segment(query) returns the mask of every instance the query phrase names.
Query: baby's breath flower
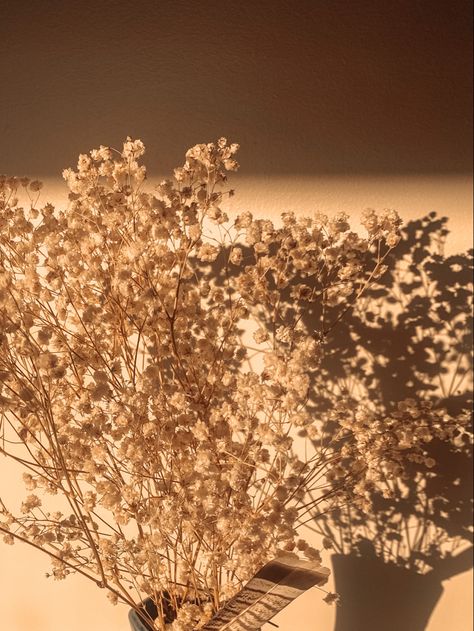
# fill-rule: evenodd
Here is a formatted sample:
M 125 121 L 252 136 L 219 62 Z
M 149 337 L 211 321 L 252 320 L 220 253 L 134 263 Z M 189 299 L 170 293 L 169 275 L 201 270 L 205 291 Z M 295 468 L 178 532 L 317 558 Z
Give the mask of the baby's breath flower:
M 40 507 L 42 503 L 40 499 L 37 495 L 31 494 L 22 502 L 21 508 L 21 512 L 23 513 L 27 513 L 31 511 L 36 508 Z
M 323 599 L 327 604 L 339 604 L 340 602 L 340 596 L 336 593 L 334 593 L 328 592 Z
M 29 189 L 33 192 L 38 192 L 43 188 L 43 184 L 41 181 L 37 180 L 32 180 L 29 184 Z
M 19 438 L 33 462 L 23 478 L 28 494 L 16 516 L 0 504 L 1 528 L 5 542 L 13 543 L 13 531 L 53 555 L 52 577 L 61 580 L 77 570 L 112 588 L 108 597 L 116 604 L 119 593 L 170 594 L 161 604 L 173 609 L 165 622 L 177 630 L 197 628 L 211 617 L 216 601 L 230 599 L 253 574 L 280 550 L 294 550 L 321 564 L 321 554 L 297 535 L 308 513 L 307 481 L 316 478 L 323 510 L 352 501 L 369 510 L 370 491 L 404 475 L 407 459 L 434 466 L 425 446 L 451 432 L 444 416 L 415 400 L 406 400 L 390 415 L 381 418 L 369 410 L 337 398 L 326 416 L 314 414 L 311 405 L 326 338 L 348 308 L 384 270 L 387 253 L 396 245 L 400 221 L 395 211 L 367 211 L 362 218 L 369 236 L 361 237 L 350 230 L 348 215 L 301 217 L 285 212 L 280 225 L 243 211 L 232 225 L 225 212 L 227 172 L 237 170 L 237 145 L 224 138 L 188 149 L 184 164 L 152 192 L 145 190 L 146 168 L 139 162 L 146 149 L 141 141 L 127 138 L 120 152 L 104 146 L 79 156 L 77 168 L 62 171 L 70 193 L 67 208 L 44 205 L 35 217 L 21 207 L 21 196 L 40 191 L 40 182 L 5 177 L 0 179 L 0 416 L 5 439 L 0 447 L 3 454 Z M 48 511 L 49 495 L 64 496 L 66 509 Z
M 268 340 L 269 336 L 268 332 L 263 329 L 259 329 L 253 333 L 253 337 L 256 343 L 260 344 Z
M 234 264 L 235 265 L 239 265 L 242 263 L 243 257 L 242 249 L 239 247 L 233 247 L 230 254 L 229 258 L 230 262 Z
M 200 248 L 197 255 L 202 262 L 211 262 L 215 261 L 218 255 L 219 251 L 217 247 L 212 245 L 208 243 L 204 243 Z

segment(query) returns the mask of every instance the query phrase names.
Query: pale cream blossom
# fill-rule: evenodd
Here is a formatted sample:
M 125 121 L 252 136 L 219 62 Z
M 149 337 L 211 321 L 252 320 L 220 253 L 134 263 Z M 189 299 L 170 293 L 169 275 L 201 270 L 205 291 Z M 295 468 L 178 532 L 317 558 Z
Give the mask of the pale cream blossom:
M 355 408 L 340 398 L 325 418 L 311 414 L 310 395 L 323 354 L 325 337 L 347 304 L 356 303 L 382 270 L 387 255 L 395 245 L 400 221 L 395 211 L 367 211 L 362 219 L 369 235 L 363 238 L 350 230 L 348 216 L 301 218 L 290 212 L 283 215 L 281 226 L 243 211 L 232 223 L 224 211 L 227 172 L 237 170 L 237 145 L 224 139 L 190 148 L 183 165 L 152 192 L 145 190 L 144 143 L 127 138 L 120 153 L 103 146 L 79 157 L 77 168 L 62 172 L 69 189 L 69 204 L 60 210 L 46 203 L 34 218 L 20 204 L 21 180 L 0 177 L 0 420 L 8 436 L 19 438 L 31 463 L 23 479 L 29 493 L 16 515 L 0 503 L 0 528 L 7 543 L 18 533 L 52 555 L 52 575 L 59 580 L 76 571 L 109 588 L 110 598 L 137 607 L 142 597 L 168 591 L 176 608 L 172 630 L 198 628 L 268 560 L 282 550 L 296 549 L 320 563 L 321 555 L 297 534 L 307 515 L 307 492 L 316 470 L 325 483 L 318 500 L 327 508 L 353 501 L 369 508 L 369 489 L 404 475 L 407 459 L 419 458 L 430 468 L 424 447 L 431 439 L 449 435 L 450 419 L 416 401 L 405 402 L 388 418 L 379 418 L 363 407 Z M 64 514 L 48 513 L 49 494 L 64 498 L 69 508 Z M 310 329 L 304 318 L 308 308 L 319 314 L 319 329 Z M 297 455 L 299 434 L 309 450 L 306 459 Z M 326 423 L 335 429 L 333 438 L 324 444 Z M 28 190 L 39 193 L 41 186 L 32 181 Z M 162 616 L 155 625 L 161 631 L 167 627 Z M 254 333 L 249 343 L 243 329 Z

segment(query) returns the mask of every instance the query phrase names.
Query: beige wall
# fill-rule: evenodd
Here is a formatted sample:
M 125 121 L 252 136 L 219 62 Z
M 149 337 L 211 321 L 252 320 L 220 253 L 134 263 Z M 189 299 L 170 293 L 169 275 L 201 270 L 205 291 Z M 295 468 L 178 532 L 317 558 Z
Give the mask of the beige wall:
M 451 236 L 447 249 L 454 251 L 471 246 L 472 225 L 470 173 L 472 164 L 472 79 L 469 62 L 472 49 L 472 4 L 470 0 L 381 2 L 377 0 L 259 0 L 255 2 L 228 0 L 193 2 L 186 0 L 66 0 L 1 0 L 0 23 L 3 27 L 0 43 L 0 125 L 1 129 L 0 174 L 56 177 L 62 168 L 75 164 L 78 154 L 102 143 L 118 146 L 128 134 L 142 138 L 147 146 L 147 163 L 152 173 L 167 171 L 182 162 L 185 149 L 197 142 L 209 142 L 223 134 L 241 144 L 242 173 L 232 180 L 237 192 L 231 207 L 271 216 L 290 209 L 302 212 L 343 210 L 356 217 L 366 207 L 398 209 L 404 218 L 417 217 L 433 210 L 450 218 Z M 48 565 L 38 552 L 0 543 L 0 631 L 127 631 L 126 611 L 111 607 L 99 589 L 78 578 L 56 584 L 43 578 Z M 426 631 L 471 631 L 472 624 L 471 572 L 451 579 Z M 316 591 L 311 591 L 280 616 L 280 631 L 332 631 L 334 610 L 324 605 Z M 10 470 L 0 458 L 0 494 L 6 489 L 14 495 L 21 489 Z M 52 181 L 45 198 L 57 197 L 57 181 Z
M 398 209 L 405 219 L 417 217 L 433 210 L 450 218 L 451 233 L 448 245 L 451 252 L 461 251 L 472 246 L 472 186 L 470 178 L 460 176 L 446 177 L 318 177 L 246 178 L 240 175 L 230 182 L 237 189 L 231 205 L 232 210 L 249 210 L 261 216 L 276 216 L 284 210 L 294 210 L 306 214 L 318 209 L 329 213 L 341 210 L 348 212 L 355 218 L 366 207 Z M 0 543 L 0 629 L 13 631 L 129 631 L 125 608 L 110 606 L 104 593 L 81 578 L 72 578 L 58 583 L 44 578 L 49 563 L 39 553 L 22 545 L 6 546 Z M 444 583 L 445 591 L 425 631 L 472 631 L 472 572 L 466 572 Z M 335 610 L 323 603 L 317 590 L 311 590 L 294 603 L 276 619 L 282 631 L 333 631 Z M 13 497 L 21 490 L 12 467 L 0 460 L 0 493 L 6 492 Z M 47 184 L 44 199 L 61 199 L 64 190 L 55 180 Z

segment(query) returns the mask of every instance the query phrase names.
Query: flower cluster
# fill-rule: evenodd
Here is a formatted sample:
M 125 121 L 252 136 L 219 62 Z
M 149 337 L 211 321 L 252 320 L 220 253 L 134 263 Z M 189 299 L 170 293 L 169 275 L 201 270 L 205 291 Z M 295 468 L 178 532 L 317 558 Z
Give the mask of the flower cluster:
M 389 418 L 376 418 L 340 404 L 328 420 L 313 415 L 308 404 L 327 336 L 385 268 L 384 260 L 396 244 L 400 219 L 393 211 L 365 215 L 366 237 L 351 231 L 347 216 L 301 218 L 285 212 L 279 225 L 244 212 L 231 221 L 224 210 L 227 172 L 239 168 L 234 156 L 239 146 L 222 138 L 215 143 L 198 145 L 187 152 L 185 164 L 152 192 L 145 190 L 146 169 L 138 163 L 145 150 L 142 141 L 127 139 L 120 153 L 105 146 L 79 157 L 78 166 L 63 173 L 69 189 L 69 205 L 63 209 L 38 204 L 39 183 L 13 178 L 0 179 L 0 419 L 3 439 L 0 451 L 24 465 L 27 496 L 17 513 L 0 504 L 0 527 L 7 543 L 20 539 L 50 553 L 55 579 L 78 571 L 108 589 L 112 601 L 124 601 L 137 609 L 145 594 L 174 611 L 173 630 L 199 628 L 259 567 L 281 550 L 296 550 L 316 561 L 321 555 L 297 535 L 308 511 L 307 488 L 317 489 L 316 504 L 365 500 L 367 483 L 381 485 L 403 474 L 405 454 L 422 459 L 426 431 L 444 431 L 442 421 L 432 411 L 411 403 Z M 313 449 L 325 422 L 334 424 L 333 439 L 306 455 L 305 442 Z M 48 509 L 49 495 L 62 498 L 61 510 Z M 162 631 L 167 623 L 162 609 L 155 624 Z M 307 313 L 312 313 L 314 327 L 305 326 Z M 27 192 L 29 205 L 18 201 Z

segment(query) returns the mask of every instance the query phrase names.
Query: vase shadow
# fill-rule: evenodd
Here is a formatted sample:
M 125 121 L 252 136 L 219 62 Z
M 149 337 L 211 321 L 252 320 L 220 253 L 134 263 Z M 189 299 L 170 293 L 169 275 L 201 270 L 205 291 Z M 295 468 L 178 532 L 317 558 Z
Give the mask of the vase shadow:
M 392 564 L 385 563 L 376 557 L 372 558 L 359 557 L 350 555 L 333 555 L 332 559 L 336 591 L 341 596 L 341 603 L 338 607 L 336 614 L 335 631 L 418 631 L 422 631 L 426 628 L 430 618 L 443 592 L 443 587 L 437 576 L 431 574 L 420 575 Z

